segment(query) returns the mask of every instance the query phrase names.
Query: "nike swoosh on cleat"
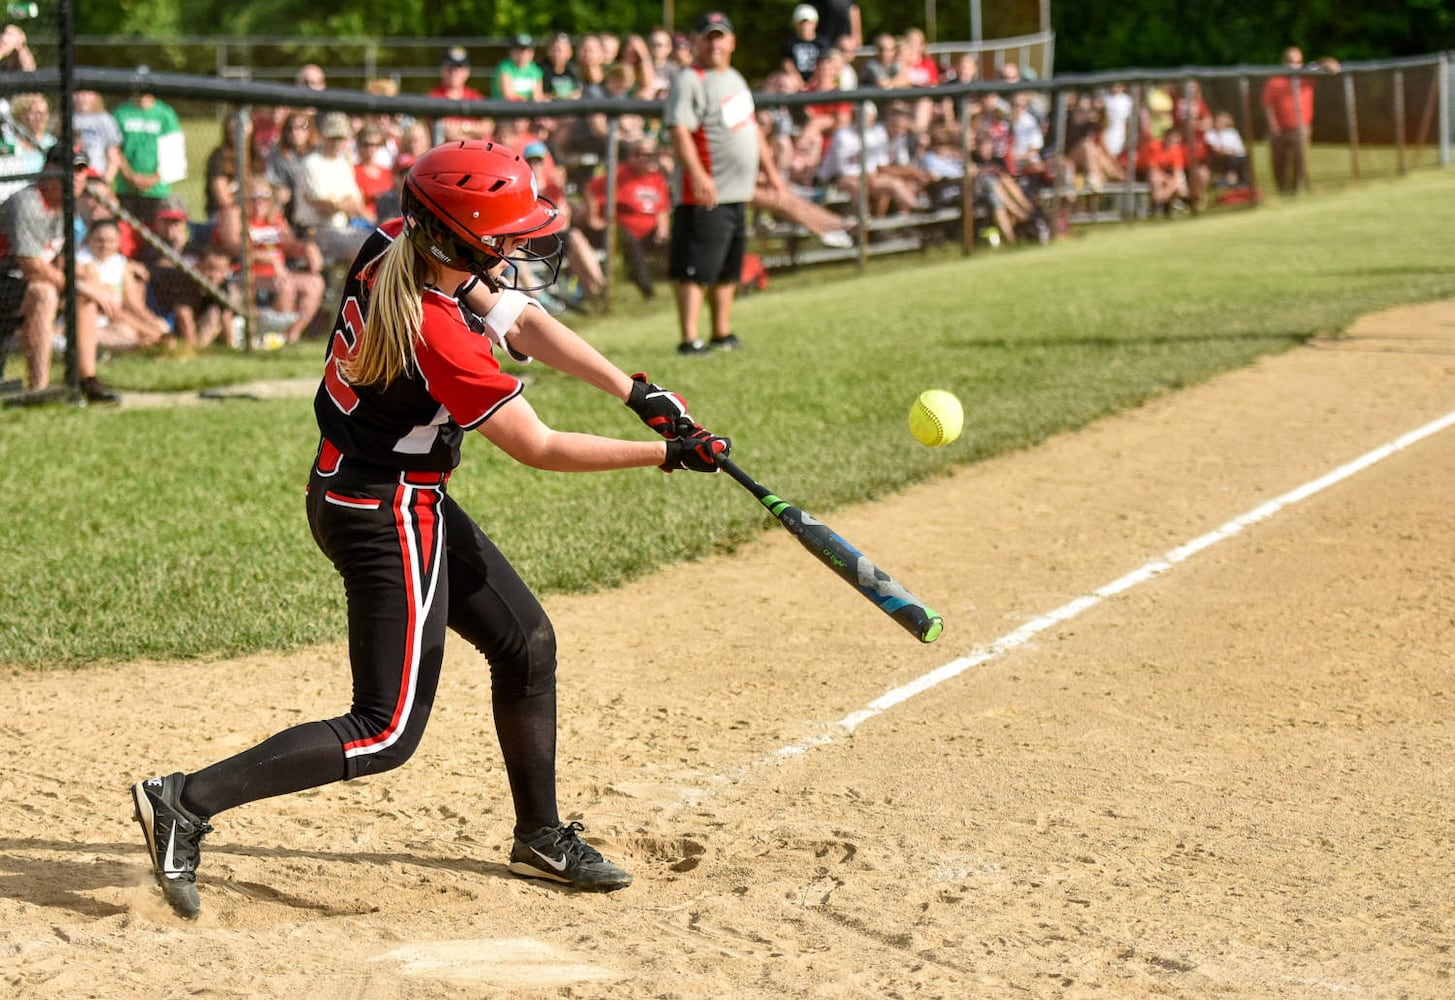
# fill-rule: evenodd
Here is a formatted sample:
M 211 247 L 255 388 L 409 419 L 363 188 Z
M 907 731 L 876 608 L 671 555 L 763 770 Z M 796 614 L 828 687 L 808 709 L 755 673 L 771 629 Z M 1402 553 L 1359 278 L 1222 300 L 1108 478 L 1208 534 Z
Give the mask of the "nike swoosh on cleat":
M 176 867 L 174 856 L 176 826 L 174 822 L 170 828 L 167 848 L 163 859 L 162 872 L 169 878 L 175 878 L 183 874 Z
M 564 873 L 568 864 L 568 860 L 564 855 L 558 860 L 545 855 L 533 847 L 530 847 L 531 852 L 548 864 L 552 869 L 558 873 Z

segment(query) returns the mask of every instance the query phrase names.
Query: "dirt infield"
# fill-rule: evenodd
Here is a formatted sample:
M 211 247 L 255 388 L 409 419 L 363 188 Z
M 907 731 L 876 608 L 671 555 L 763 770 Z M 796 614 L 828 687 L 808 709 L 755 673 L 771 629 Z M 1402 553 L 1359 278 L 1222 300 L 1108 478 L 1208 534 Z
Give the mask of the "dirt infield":
M 172 918 L 151 883 L 125 788 L 158 768 L 194 768 L 299 721 L 337 714 L 345 670 L 341 646 L 294 657 L 4 676 L 0 819 L 0 984 L 23 997 L 732 997 L 1450 997 L 1455 982 L 1455 427 L 1432 435 L 1103 600 L 998 651 L 992 643 L 1285 493 L 1455 409 L 1455 302 L 1371 316 L 1341 340 L 1319 342 L 881 503 L 836 513 L 829 520 L 945 615 L 945 638 L 921 648 L 776 531 L 738 555 L 676 568 L 608 595 L 550 601 L 562 643 L 562 808 L 637 878 L 627 891 L 583 897 L 510 877 L 503 864 L 511 817 L 480 665 L 455 643 L 424 747 L 404 771 L 225 813 L 205 845 L 200 922 Z M 886 693 L 980 649 L 990 658 L 848 730 L 839 723 Z M 686 640 L 671 640 L 657 623 L 688 594 L 708 608 Z

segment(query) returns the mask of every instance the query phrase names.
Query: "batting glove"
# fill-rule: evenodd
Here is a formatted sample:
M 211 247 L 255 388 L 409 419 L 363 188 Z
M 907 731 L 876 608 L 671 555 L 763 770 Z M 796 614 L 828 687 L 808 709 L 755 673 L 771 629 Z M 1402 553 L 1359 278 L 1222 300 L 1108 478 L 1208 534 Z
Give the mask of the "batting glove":
M 729 457 L 731 446 L 730 439 L 712 435 L 704 430 L 695 436 L 668 440 L 666 448 L 666 461 L 659 467 L 668 474 L 676 469 L 706 473 L 716 473 L 720 471 L 719 460 Z
M 704 432 L 702 426 L 691 417 L 684 399 L 678 394 L 650 382 L 644 372 L 632 375 L 632 386 L 626 405 L 633 410 L 646 426 L 667 440 L 692 437 Z

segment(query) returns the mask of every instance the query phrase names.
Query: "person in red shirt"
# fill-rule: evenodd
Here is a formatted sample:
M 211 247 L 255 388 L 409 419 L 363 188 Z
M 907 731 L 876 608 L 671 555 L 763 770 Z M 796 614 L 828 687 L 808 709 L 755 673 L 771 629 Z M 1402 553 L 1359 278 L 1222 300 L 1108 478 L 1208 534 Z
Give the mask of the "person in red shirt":
M 671 200 L 669 185 L 662 168 L 659 150 L 654 140 L 642 139 L 629 146 L 625 161 L 618 167 L 615 196 L 618 232 L 629 275 L 646 299 L 654 298 L 656 276 L 652 258 L 659 258 L 666 249 L 670 238 Z M 594 178 L 587 188 L 588 225 L 594 230 L 604 231 L 606 224 L 606 175 Z
M 299 237 L 285 218 L 272 186 L 264 179 L 254 177 L 251 182 L 247 202 L 246 236 L 248 243 L 254 292 L 269 296 L 269 307 L 277 313 L 294 316 L 284 331 L 287 342 L 294 343 L 300 338 L 320 309 L 325 289 L 322 254 L 317 244 Z M 239 216 L 236 210 L 225 210 L 218 215 L 212 243 L 239 258 L 243 233 L 239 229 Z
M 1296 90 L 1294 77 L 1278 76 L 1267 79 L 1260 98 L 1268 125 L 1270 149 L 1276 184 L 1281 193 L 1290 194 L 1307 185 L 1305 153 L 1311 132 L 1314 110 L 1314 82 L 1308 77 L 1298 77 Z M 1302 49 L 1291 45 L 1283 54 L 1283 65 L 1291 69 L 1304 69 Z M 1337 61 L 1327 57 L 1318 61 L 1318 68 L 1336 73 L 1340 67 Z
M 1180 198 L 1185 205 L 1190 196 L 1186 175 L 1187 165 L 1186 149 L 1180 129 L 1173 127 L 1166 130 L 1160 139 L 1150 138 L 1141 145 L 1136 158 L 1137 175 L 1146 180 L 1150 188 L 1150 198 L 1153 210 L 1169 216 Z
M 484 94 L 467 84 L 471 70 L 468 50 L 458 45 L 445 50 L 440 69 L 440 83 L 428 92 L 429 97 L 468 101 L 484 101 Z M 475 138 L 490 139 L 494 131 L 494 120 L 489 118 L 472 118 L 460 116 L 448 116 L 439 121 L 444 141 Z
M 357 162 L 354 168 L 356 182 L 363 197 L 367 216 L 377 221 L 387 221 L 378 214 L 378 198 L 392 189 L 395 180 L 393 171 L 381 163 L 377 153 L 384 147 L 385 139 L 383 132 L 373 125 L 365 125 L 357 135 Z

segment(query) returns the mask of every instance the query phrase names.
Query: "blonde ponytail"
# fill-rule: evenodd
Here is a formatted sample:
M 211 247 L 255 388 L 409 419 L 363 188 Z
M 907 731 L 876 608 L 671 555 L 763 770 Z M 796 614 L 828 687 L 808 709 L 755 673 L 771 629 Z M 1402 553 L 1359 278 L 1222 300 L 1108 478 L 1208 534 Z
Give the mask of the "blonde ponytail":
M 430 277 L 430 264 L 409 239 L 401 235 L 395 239 L 374 265 L 375 271 L 364 328 L 352 356 L 341 365 L 343 376 L 353 384 L 386 386 L 416 365 L 416 340 L 422 324 L 422 290 Z

